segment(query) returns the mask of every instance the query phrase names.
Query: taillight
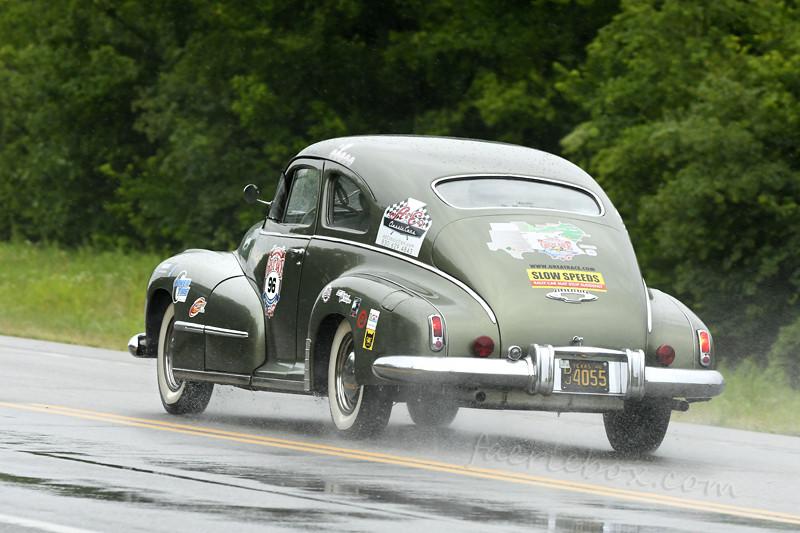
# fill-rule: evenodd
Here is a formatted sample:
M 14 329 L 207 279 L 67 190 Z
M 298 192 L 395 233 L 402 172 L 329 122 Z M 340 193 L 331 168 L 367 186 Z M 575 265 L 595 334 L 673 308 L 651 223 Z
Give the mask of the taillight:
M 494 348 L 494 341 L 490 337 L 486 336 L 479 336 L 474 342 L 473 349 L 476 355 L 483 357 L 487 357 L 493 352 Z
M 704 366 L 709 366 L 711 361 L 710 357 L 711 341 L 711 337 L 709 332 L 705 330 L 698 330 L 698 337 L 700 349 L 700 363 Z
M 428 317 L 429 324 L 430 344 L 431 350 L 436 352 L 441 351 L 444 345 L 443 332 L 443 325 L 442 316 L 434 314 Z
M 672 364 L 675 358 L 675 351 L 671 346 L 667 345 L 663 345 L 657 349 L 657 358 L 660 364 L 664 366 L 668 366 Z

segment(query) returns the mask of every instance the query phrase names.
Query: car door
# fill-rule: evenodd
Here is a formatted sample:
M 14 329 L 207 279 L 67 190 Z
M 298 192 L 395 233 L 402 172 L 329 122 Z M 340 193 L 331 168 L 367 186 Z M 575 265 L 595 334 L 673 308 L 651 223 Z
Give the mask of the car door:
M 255 242 L 248 258 L 247 268 L 261 295 L 265 318 L 266 363 L 255 371 L 258 377 L 280 379 L 302 379 L 302 368 L 297 370 L 298 376 L 290 375 L 297 359 L 297 318 L 300 281 L 305 259 L 306 250 L 317 223 L 322 171 L 322 163 L 314 160 L 297 160 L 286 171 L 279 182 L 275 198 L 272 203 L 269 216 L 255 238 Z

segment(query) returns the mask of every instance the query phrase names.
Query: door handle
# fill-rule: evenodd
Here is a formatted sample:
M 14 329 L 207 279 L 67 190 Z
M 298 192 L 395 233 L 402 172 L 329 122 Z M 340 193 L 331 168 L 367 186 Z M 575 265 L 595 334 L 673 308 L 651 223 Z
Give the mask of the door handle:
M 286 251 L 288 252 L 299 255 L 303 255 L 305 253 L 305 249 L 303 248 L 291 248 Z

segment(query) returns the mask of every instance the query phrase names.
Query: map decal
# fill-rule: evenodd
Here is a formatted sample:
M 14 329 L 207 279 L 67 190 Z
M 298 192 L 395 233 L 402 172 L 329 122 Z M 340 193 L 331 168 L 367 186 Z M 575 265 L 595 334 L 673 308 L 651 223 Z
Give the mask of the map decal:
M 578 255 L 588 255 L 595 256 L 597 252 L 594 248 L 586 249 L 579 247 L 578 242 L 585 237 L 590 237 L 574 225 L 566 223 L 550 223 L 533 226 L 525 222 L 512 222 L 508 223 L 491 223 L 490 236 L 492 240 L 486 244 L 491 251 L 503 250 L 516 259 L 523 259 L 523 253 L 539 252 L 561 261 L 571 260 Z

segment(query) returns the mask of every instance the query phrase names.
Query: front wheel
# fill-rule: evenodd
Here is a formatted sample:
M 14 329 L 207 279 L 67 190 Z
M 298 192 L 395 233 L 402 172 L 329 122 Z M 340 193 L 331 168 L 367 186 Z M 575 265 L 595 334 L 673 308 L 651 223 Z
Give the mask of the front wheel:
M 350 325 L 347 320 L 343 320 L 335 333 L 330 352 L 328 375 L 328 394 L 333 422 L 341 433 L 351 438 L 365 438 L 378 433 L 384 429 L 388 423 L 392 407 L 392 400 L 381 387 L 369 386 L 357 386 L 355 376 L 355 343 Z
M 174 304 L 170 304 L 164 315 L 159 333 L 157 360 L 157 371 L 158 383 L 162 404 L 167 412 L 171 414 L 183 414 L 200 413 L 205 410 L 210 400 L 213 390 L 214 383 L 177 380 L 174 376 L 172 363 L 175 346 L 174 314 L 175 310 Z
M 626 402 L 623 410 L 604 413 L 604 423 L 608 439 L 611 445 L 617 452 L 628 455 L 641 455 L 655 451 L 662 442 L 667 430 L 671 414 L 671 407 L 668 401 L 660 400 L 645 400 L 640 402 Z

